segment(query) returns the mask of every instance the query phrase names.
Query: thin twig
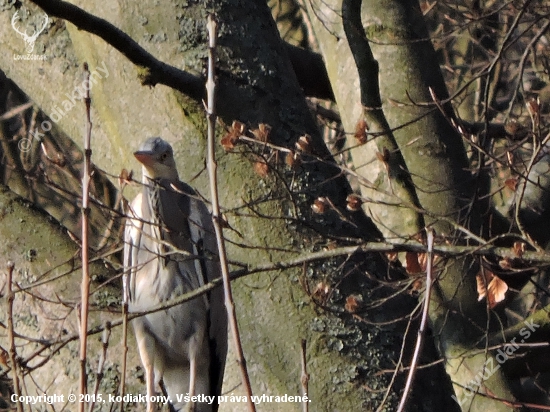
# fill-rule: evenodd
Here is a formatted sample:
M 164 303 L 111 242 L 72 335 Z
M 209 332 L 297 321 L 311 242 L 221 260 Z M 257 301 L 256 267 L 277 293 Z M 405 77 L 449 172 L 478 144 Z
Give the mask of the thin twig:
M 89 412 L 93 412 L 94 405 L 98 394 L 100 384 L 102 380 L 104 375 L 103 371 L 105 362 L 107 356 L 107 352 L 108 346 L 111 330 L 111 324 L 108 320 L 104 325 L 104 328 L 102 338 L 102 350 L 98 364 L 97 373 L 94 387 L 93 396 L 91 397 L 91 401 L 89 405 Z
M 15 295 L 12 289 L 12 281 L 15 264 L 10 260 L 7 265 L 7 315 L 8 331 L 7 329 L 9 344 L 9 355 L 12 373 L 14 392 L 17 396 L 21 395 L 18 372 L 17 356 L 14 336 L 13 315 L 13 304 Z M 16 402 L 17 412 L 23 412 L 22 403 L 20 402 Z
M 123 292 L 122 311 L 122 348 L 123 352 L 122 354 L 121 377 L 119 394 L 121 398 L 119 405 L 119 412 L 123 412 L 124 408 L 124 402 L 123 400 L 125 392 L 128 346 L 128 311 L 129 293 L 128 278 L 129 270 L 124 269 L 122 279 Z M 121 185 L 120 192 L 122 196 L 126 184 L 124 181 Z M 130 209 L 128 206 L 126 209 Z
M 529 182 L 529 177 L 535 165 L 540 159 L 540 155 L 543 150 L 547 149 L 546 146 L 550 137 L 548 134 L 544 139 L 540 139 L 540 132 L 539 128 L 540 120 L 535 118 L 541 116 L 538 108 L 536 113 L 532 114 L 529 109 L 533 125 L 533 152 L 529 161 L 525 169 L 525 174 L 527 178 L 523 179 L 521 185 L 516 190 L 516 195 L 514 213 L 514 219 L 518 228 L 525 239 L 529 241 L 530 245 L 534 247 L 539 252 L 543 252 L 544 250 L 531 236 L 525 228 L 520 217 L 520 215 L 523 210 L 523 200 L 527 190 L 527 186 Z
M 309 391 L 308 390 L 309 374 L 307 373 L 306 350 L 306 340 L 302 338 L 301 343 L 301 377 L 302 395 L 303 399 L 302 404 L 302 412 L 309 412 L 309 399 L 307 400 L 304 398 L 308 396 Z
M 381 412 L 386 409 L 386 403 L 391 393 L 398 374 L 407 368 L 403 366 L 403 358 L 405 354 L 409 331 L 413 322 L 413 319 L 418 308 L 417 305 L 410 314 L 408 322 L 404 332 L 403 341 L 400 351 L 396 366 L 391 372 L 391 377 L 390 381 L 385 390 L 384 396 L 381 402 L 377 407 L 376 412 Z
M 530 51 L 532 51 L 537 42 L 541 41 L 540 40 L 550 28 L 550 20 L 548 20 L 541 28 L 538 33 L 534 36 L 526 47 L 519 61 L 516 65 L 519 69 L 519 73 L 517 75 L 517 80 L 516 84 L 513 89 L 514 90 L 513 94 L 509 100 L 509 104 L 504 114 L 503 119 L 509 119 L 513 108 L 515 103 L 516 103 L 518 94 L 523 77 L 527 59 L 529 55 Z
M 124 403 L 123 399 L 125 392 L 126 375 L 127 365 L 128 343 L 127 345 L 128 318 L 128 312 L 127 293 L 123 291 L 125 300 L 123 303 L 122 331 L 122 351 L 123 349 L 122 357 L 122 361 L 121 368 L 122 368 L 119 394 L 121 398 L 119 405 L 119 411 L 123 412 L 124 407 Z
M 430 299 L 431 295 L 433 260 L 433 252 L 434 234 L 433 230 L 429 230 L 427 236 L 427 253 L 426 286 L 423 309 L 420 325 L 417 335 L 417 340 L 404 390 L 397 412 L 403 412 L 405 408 L 412 385 L 420 356 L 427 327 Z
M 276 270 L 280 271 L 295 267 L 302 266 L 306 263 L 362 252 L 399 252 L 408 251 L 418 253 L 426 253 L 427 249 L 425 245 L 419 243 L 397 244 L 382 242 L 372 242 L 357 246 L 348 246 L 315 252 L 307 252 L 284 261 L 272 262 L 252 267 L 236 262 L 235 264 L 244 268 L 232 271 L 229 279 L 234 280 L 254 274 Z M 468 255 L 500 257 L 514 259 L 519 258 L 512 248 L 499 248 L 488 244 L 481 246 L 463 246 L 441 245 L 434 246 L 433 252 L 442 258 Z M 161 311 L 194 299 L 212 290 L 222 284 L 222 278 L 216 278 L 207 284 L 161 304 L 155 306 L 144 312 L 136 312 L 128 316 L 128 321 L 147 314 Z M 52 347 L 50 353 L 55 353 L 71 342 L 78 340 L 80 334 L 74 334 L 65 337 L 61 340 L 43 342 L 42 347 L 23 359 L 22 363 L 27 364 L 39 356 L 43 356 L 44 351 Z M 534 252 L 523 253 L 521 260 L 525 262 L 550 264 L 550 254 Z M 520 328 L 524 326 L 523 322 L 510 327 L 494 337 L 494 342 L 506 341 L 510 338 L 517 335 Z M 94 335 L 103 332 L 103 325 L 96 325 L 88 331 L 88 335 Z M 122 320 L 112 321 L 112 327 L 117 327 L 123 324 Z M 550 305 L 540 310 L 545 316 L 550 310 Z M 525 320 L 530 321 L 540 312 L 536 312 Z M 0 373 L 0 377 L 6 376 L 6 372 Z M 49 357 L 45 356 L 44 364 Z
M 89 210 L 89 189 L 91 174 L 90 164 L 91 162 L 91 151 L 90 147 L 91 135 L 90 104 L 91 102 L 89 88 L 86 88 L 86 95 L 84 100 L 86 113 L 85 127 L 84 148 L 85 157 L 82 178 L 82 211 L 81 215 L 82 221 L 82 273 L 81 296 L 80 333 L 80 369 L 79 392 L 81 396 L 86 394 L 87 390 L 86 362 L 87 352 L 87 339 L 90 279 L 89 272 L 88 222 Z M 87 63 L 84 63 L 84 73 L 85 81 L 89 84 L 90 74 Z M 78 412 L 84 412 L 85 403 L 79 402 Z
M 212 217 L 217 241 L 224 288 L 225 304 L 232 334 L 235 351 L 240 368 L 242 382 L 246 392 L 247 396 L 249 411 L 254 412 L 255 406 L 252 400 L 252 392 L 241 342 L 231 288 L 229 271 L 224 239 L 220 221 L 221 217 L 217 183 L 217 165 L 215 155 L 215 127 L 216 123 L 215 104 L 215 91 L 214 68 L 215 62 L 216 32 L 217 24 L 213 16 L 209 14 L 207 26 L 209 33 L 209 60 L 208 77 L 206 85 L 207 93 L 208 144 L 208 169 L 212 203 Z
M 28 109 L 28 108 L 33 106 L 33 102 L 31 101 L 26 103 L 25 103 L 14 108 L 1 115 L 0 116 L 0 122 L 1 122 L 5 121 L 14 117 L 20 113 Z

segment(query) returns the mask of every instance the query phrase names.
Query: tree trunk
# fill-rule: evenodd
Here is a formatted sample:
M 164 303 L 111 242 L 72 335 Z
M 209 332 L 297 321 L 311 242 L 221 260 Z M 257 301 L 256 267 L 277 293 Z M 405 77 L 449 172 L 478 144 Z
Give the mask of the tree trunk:
M 404 1 L 364 1 L 362 5 L 362 24 L 371 48 L 380 70 L 378 79 L 362 79 L 366 82 L 379 81 L 383 109 L 388 122 L 412 179 L 427 225 L 435 229 L 437 234 L 448 239 L 462 238 L 461 242 L 468 238 L 460 227 L 480 236 L 484 229 L 483 220 L 488 206 L 478 198 L 487 192 L 487 181 L 483 175 L 470 174 L 469 167 L 461 137 L 451 125 L 452 109 L 446 104 L 441 104 L 446 116 L 434 105 L 425 106 L 433 101 L 429 88 L 433 90 L 435 99 L 444 101 L 448 96 L 418 4 Z M 436 292 L 430 307 L 432 327 L 442 353 L 447 359 L 447 371 L 455 384 L 456 397 L 463 410 L 475 411 L 490 410 L 510 410 L 504 403 L 480 396 L 472 397 L 467 387 L 477 390 L 480 384 L 474 384 L 477 375 L 484 374 L 481 384 L 490 390 L 498 398 L 513 399 L 500 370 L 493 374 L 485 373 L 488 363 L 497 364 L 490 353 L 463 358 L 463 354 L 476 347 L 487 327 L 491 330 L 500 326 L 493 318 L 489 323 L 485 302 L 478 302 L 475 276 L 480 268 L 474 258 L 447 261 L 436 285 Z M 327 69 L 346 131 L 354 130 L 361 116 L 358 73 L 342 26 L 340 1 L 309 1 L 307 10 L 322 52 L 327 63 Z M 388 237 L 400 236 L 399 241 L 406 241 L 407 236 L 416 235 L 416 210 L 410 210 L 410 203 L 400 202 L 393 207 L 387 203 L 389 198 L 395 205 L 395 197 L 383 163 L 377 160 L 374 142 L 352 149 L 352 157 L 358 173 L 373 185 L 361 187 L 363 197 L 374 201 L 366 205 L 366 209 Z
M 261 123 L 272 127 L 268 142 L 296 151 L 295 144 L 300 136 L 309 135 L 312 141 L 301 156 L 302 165 L 294 170 L 283 163 L 284 155 L 261 145 L 241 145 L 226 154 L 219 146 L 220 200 L 233 231 L 226 230 L 231 261 L 245 263 L 248 267 L 289 259 L 300 253 L 332 248 L 336 241 L 348 244 L 380 238 L 378 230 L 362 212 L 350 213 L 344 206 L 350 187 L 331 159 L 300 90 L 286 52 L 266 4 L 255 1 L 222 0 L 209 2 L 208 10 L 201 1 L 162 1 L 137 3 L 76 1 L 77 5 L 115 24 L 158 58 L 197 76 L 205 75 L 207 12 L 213 12 L 220 22 L 217 111 L 227 126 L 235 119 L 256 130 Z M 398 360 L 409 313 L 415 308 L 414 299 L 378 282 L 401 279 L 403 272 L 391 267 L 382 255 L 372 254 L 324 261 L 297 269 L 277 271 L 251 276 L 233 283 L 245 353 L 255 395 L 300 394 L 300 340 L 306 339 L 311 409 L 318 411 L 374 409 L 381 401 L 392 374 L 379 375 L 380 369 L 392 371 Z M 138 168 L 131 154 L 147 136 L 160 135 L 173 144 L 181 177 L 204 194 L 208 194 L 206 174 L 202 172 L 206 149 L 204 112 L 200 101 L 160 85 L 153 89 L 141 87 L 136 68 L 102 40 L 66 23 L 54 20 L 37 43 L 38 52 L 45 52 L 47 61 L 16 61 L 10 57 L 22 48 L 22 40 L 12 31 L 9 22 L 15 10 L 8 8 L 0 13 L 0 32 L 11 53 L 3 55 L 0 68 L 49 115 L 80 85 L 80 63 L 87 61 L 92 71 L 105 70 L 92 89 L 93 162 L 115 177 L 122 168 Z M 448 391 L 423 390 L 411 397 L 411 410 L 441 410 L 448 400 Z M 58 121 L 60 128 L 78 143 L 84 116 L 80 104 Z M 385 408 L 394 410 L 404 383 L 401 374 L 391 388 Z M 332 205 L 325 214 L 312 214 L 311 204 L 320 197 L 329 199 Z M 348 297 L 366 303 L 354 316 L 343 308 Z M 238 381 L 232 371 L 234 363 L 229 361 L 225 390 L 233 389 Z M 440 379 L 436 371 L 420 384 L 433 388 Z M 261 410 L 281 410 L 279 403 L 261 404 Z M 267 164 L 268 173 L 255 173 L 254 164 Z M 300 404 L 285 404 L 285 410 L 301 410 Z M 227 404 L 222 408 L 243 409 L 240 404 Z

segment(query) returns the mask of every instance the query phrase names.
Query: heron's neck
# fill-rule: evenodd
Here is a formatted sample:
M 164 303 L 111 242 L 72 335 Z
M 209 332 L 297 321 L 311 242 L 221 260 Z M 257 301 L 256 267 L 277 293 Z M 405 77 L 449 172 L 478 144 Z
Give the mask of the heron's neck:
M 172 183 L 179 181 L 179 177 L 178 173 L 176 169 L 168 171 L 164 174 L 160 175 L 158 173 L 154 173 L 150 170 L 145 167 L 142 167 L 142 183 L 146 185 L 150 184 L 153 182 L 158 182 L 162 180 L 165 180 Z

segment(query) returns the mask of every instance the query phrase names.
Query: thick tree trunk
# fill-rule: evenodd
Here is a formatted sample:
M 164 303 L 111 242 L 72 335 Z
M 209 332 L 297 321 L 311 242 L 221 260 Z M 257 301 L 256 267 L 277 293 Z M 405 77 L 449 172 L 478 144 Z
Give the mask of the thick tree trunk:
M 383 109 L 390 127 L 395 128 L 394 135 L 412 179 L 427 224 L 436 230 L 437 234 L 449 238 L 466 238 L 456 224 L 478 235 L 483 233 L 483 216 L 487 207 L 478 197 L 486 192 L 486 183 L 482 177 L 471 174 L 461 138 L 435 105 L 425 106 L 432 101 L 429 88 L 434 91 L 436 99 L 445 100 L 448 96 L 418 4 L 405 1 L 364 1 L 362 7 L 362 23 L 373 54 L 379 65 L 379 79 L 364 79 L 365 82 L 379 81 Z M 478 303 L 475 281 L 478 266 L 474 259 L 466 258 L 447 262 L 438 279 L 436 292 L 431 307 L 432 327 L 443 355 L 447 358 L 447 371 L 455 384 L 457 398 L 463 410 L 475 411 L 490 410 L 510 410 L 501 402 L 482 397 L 473 397 L 464 388 L 473 385 L 476 375 L 486 370 L 486 362 L 496 363 L 490 354 L 463 358 L 463 354 L 475 348 L 482 336 L 477 332 L 498 327 L 498 322 L 488 322 L 485 302 Z M 346 130 L 353 131 L 361 115 L 358 73 L 341 22 L 341 1 L 309 1 L 307 11 L 326 61 L 329 75 Z M 396 202 L 383 162 L 377 161 L 375 142 L 352 149 L 352 157 L 358 173 L 372 184 L 361 188 L 364 197 L 374 200 L 365 207 L 389 238 L 399 236 L 401 241 L 416 233 L 416 211 L 407 210 L 410 204 L 401 201 L 393 208 L 390 201 Z M 485 373 L 481 383 L 499 398 L 512 399 L 501 370 L 494 374 Z
M 3 286 L 0 302 L 0 347 L 8 353 L 10 346 L 8 331 L 7 266 L 9 260 L 14 264 L 12 289 L 15 293 L 12 309 L 16 356 L 20 373 L 19 378 L 24 395 L 56 394 L 64 397 L 55 399 L 54 408 L 60 408 L 68 399 L 68 395 L 78 393 L 77 386 L 79 370 L 78 353 L 78 334 L 79 328 L 78 311 L 81 270 L 80 263 L 75 257 L 78 253 L 78 246 L 68 238 L 64 229 L 28 202 L 15 195 L 4 186 L 0 186 L 0 228 L 2 239 L 0 247 L 0 282 Z M 106 322 L 116 322 L 121 316 L 112 310 L 118 305 L 120 292 L 112 280 L 116 271 L 107 269 L 103 263 L 97 261 L 90 265 L 90 274 L 99 284 L 111 279 L 110 283 L 98 290 L 94 289 L 90 301 L 90 323 L 93 327 L 104 326 Z M 108 341 L 109 348 L 99 392 L 108 400 L 108 394 L 117 394 L 121 358 L 114 354 L 117 347 L 120 352 L 121 328 L 115 327 Z M 88 354 L 90 393 L 96 380 L 97 366 L 102 352 L 101 333 L 89 336 L 89 350 Z M 142 387 L 137 373 L 129 373 L 127 381 L 127 392 L 138 393 Z M 141 361 L 133 350 L 128 359 L 128 370 L 136 371 Z M 10 379 L 13 375 L 10 363 L 10 371 L 3 364 L 1 373 L 2 383 L 6 383 L 6 370 Z M 46 401 L 42 400 L 32 407 L 34 411 L 47 406 Z M 2 395 L 9 402 L 8 392 L 2 391 Z M 25 410 L 30 410 L 27 405 L 23 404 Z M 96 410 L 109 410 L 104 407 Z
M 284 153 L 274 154 L 261 145 L 239 146 L 231 153 L 219 149 L 220 201 L 235 232 L 227 230 L 230 259 L 250 266 L 288 259 L 302 253 L 334 246 L 327 236 L 349 242 L 381 237 L 376 228 L 363 214 L 346 212 L 345 199 L 351 189 L 330 158 L 300 90 L 287 55 L 266 4 L 252 0 L 240 1 L 221 0 L 209 2 L 208 11 L 201 1 L 182 2 L 165 0 L 153 2 L 102 2 L 80 1 L 74 3 L 118 26 L 158 58 L 201 77 L 205 72 L 207 12 L 213 12 L 219 20 L 220 30 L 217 71 L 219 88 L 217 112 L 226 125 L 237 119 L 255 130 L 261 122 L 272 126 L 269 142 L 293 150 L 299 137 L 308 134 L 312 140 L 300 168 L 292 169 L 282 164 Z M 277 271 L 250 277 L 233 283 L 244 348 L 255 394 L 296 395 L 300 394 L 300 340 L 306 338 L 311 410 L 319 411 L 372 409 L 379 405 L 392 373 L 380 377 L 379 369 L 392 370 L 399 357 L 408 314 L 414 309 L 415 301 L 402 293 L 388 299 L 395 291 L 378 283 L 401 276 L 380 254 L 341 259 L 333 259 L 298 270 Z M 36 46 L 49 57 L 46 61 L 15 61 L 10 57 L 21 48 L 21 40 L 8 25 L 15 10 L 8 8 L 0 13 L 0 34 L 11 52 L 2 56 L 0 68 L 49 114 L 80 84 L 78 65 L 87 60 L 92 71 L 104 67 L 105 73 L 92 88 L 93 162 L 116 177 L 123 167 L 138 169 L 130 154 L 148 136 L 161 135 L 174 145 L 181 177 L 204 194 L 208 193 L 206 174 L 202 173 L 205 153 L 205 119 L 201 104 L 194 99 L 160 85 L 153 89 L 141 87 L 135 67 L 103 41 L 67 23 L 53 22 Z M 59 126 L 78 142 L 83 120 L 82 110 L 76 107 L 59 120 Z M 412 410 L 429 410 L 426 404 L 438 405 L 441 392 L 426 390 L 411 398 Z M 351 296 L 375 307 L 358 313 L 365 319 L 361 322 L 343 309 L 344 302 Z M 314 199 L 325 196 L 337 208 L 322 215 L 311 214 Z M 400 375 L 391 390 L 386 408 L 394 410 L 404 382 Z M 253 165 L 261 158 L 271 158 L 268 175 L 258 176 Z M 225 389 L 234 388 L 236 381 L 230 360 Z M 271 403 L 261 405 L 262 410 L 281 411 L 281 404 Z M 300 404 L 285 404 L 285 410 L 301 410 Z M 240 404 L 228 404 L 228 409 L 241 410 Z M 432 388 L 436 378 L 423 383 Z M 357 383 L 375 391 L 357 389 Z M 401 322 L 387 322 L 402 317 Z

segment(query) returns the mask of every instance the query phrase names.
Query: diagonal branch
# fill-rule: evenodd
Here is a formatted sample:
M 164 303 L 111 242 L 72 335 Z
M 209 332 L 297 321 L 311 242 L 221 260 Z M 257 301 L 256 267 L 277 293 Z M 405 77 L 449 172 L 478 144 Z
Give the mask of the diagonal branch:
M 398 412 L 403 412 L 406 406 L 408 397 L 409 397 L 422 350 L 424 341 L 424 336 L 428 326 L 428 316 L 433 279 L 432 274 L 434 260 L 433 251 L 434 234 L 433 230 L 429 230 L 427 236 L 427 242 L 428 252 L 426 276 L 426 287 L 420 327 L 417 332 L 417 340 L 414 352 L 402 397 L 398 408 Z
M 81 244 L 82 266 L 81 301 L 80 324 L 80 367 L 79 394 L 81 397 L 87 394 L 87 374 L 86 370 L 87 358 L 87 340 L 89 305 L 89 291 L 90 287 L 88 234 L 89 224 L 89 206 L 91 171 L 91 135 L 92 125 L 90 117 L 90 107 L 91 101 L 89 88 L 87 88 L 86 95 L 84 99 L 86 116 L 85 125 L 84 149 L 85 155 L 82 177 L 82 207 L 81 211 L 82 231 L 82 246 Z M 89 82 L 90 74 L 87 63 L 84 63 L 85 80 Z M 78 408 L 79 412 L 84 412 L 85 403 L 80 402 Z
M 231 287 L 229 269 L 225 245 L 220 219 L 221 213 L 220 214 L 219 196 L 217 180 L 217 164 L 215 152 L 215 126 L 216 122 L 215 103 L 215 51 L 217 36 L 217 23 L 213 15 L 209 15 L 207 24 L 209 35 L 209 52 L 208 79 L 206 85 L 208 99 L 207 100 L 208 140 L 208 162 L 207 166 L 209 178 L 212 202 L 212 217 L 219 253 L 220 264 L 223 280 L 225 304 L 230 328 L 234 343 L 234 348 L 240 368 L 242 382 L 247 396 L 249 412 L 255 412 L 255 406 L 252 400 L 252 391 L 241 341 Z
M 160 84 L 173 88 L 189 96 L 200 103 L 204 99 L 205 92 L 203 79 L 169 65 L 155 58 L 128 35 L 109 22 L 93 15 L 70 3 L 59 0 L 30 0 L 40 7 L 49 15 L 69 21 L 79 29 L 96 35 L 116 49 L 136 65 L 142 68 L 139 75 L 142 85 L 154 86 Z
M 344 31 L 359 74 L 361 97 L 366 131 L 376 136 L 376 144 L 380 153 L 384 154 L 388 175 L 396 182 L 392 185 L 390 180 L 390 189 L 398 196 L 417 208 L 421 208 L 420 202 L 409 171 L 383 110 L 379 84 L 379 65 L 372 52 L 361 21 L 361 8 L 362 0 L 343 0 L 342 5 L 342 22 Z M 421 213 L 413 213 L 412 217 L 415 221 L 415 232 L 421 234 L 425 226 L 424 218 Z
M 285 261 L 271 262 L 255 266 L 251 266 L 236 262 L 232 263 L 242 267 L 242 269 L 233 270 L 230 274 L 231 281 L 253 274 L 285 269 L 302 266 L 306 263 L 361 252 L 391 252 L 408 251 L 418 253 L 427 253 L 427 246 L 420 243 L 394 244 L 383 242 L 371 242 L 358 246 L 347 246 L 315 252 L 307 252 Z M 432 251 L 434 255 L 445 257 L 456 257 L 464 255 L 497 256 L 512 258 L 517 257 L 512 248 L 499 248 L 488 244 L 483 246 L 473 247 L 450 245 L 434 245 Z M 194 299 L 222 285 L 222 278 L 216 278 L 207 284 L 175 298 L 151 308 L 147 311 L 133 313 L 128 317 L 128 321 L 146 314 L 161 311 Z M 37 350 L 22 360 L 22 364 L 25 365 L 38 356 L 44 356 L 42 352 L 51 347 L 55 347 L 51 352 L 55 352 L 69 343 L 78 339 L 80 335 L 77 333 L 66 337 L 61 341 L 44 342 L 43 347 Z M 544 254 L 529 251 L 522 254 L 522 259 L 529 262 L 550 263 L 550 254 Z M 549 318 L 550 305 L 528 318 L 527 320 L 542 323 L 536 316 Z M 518 324 L 503 332 L 505 336 L 516 336 L 522 326 Z M 88 330 L 88 337 L 102 332 L 104 328 L 101 324 Z M 123 319 L 110 322 L 113 328 L 123 324 Z M 491 342 L 502 342 L 502 335 L 492 337 Z M 6 374 L 2 372 L 0 379 Z
M 9 357 L 12 374 L 13 388 L 14 392 L 17 396 L 21 396 L 21 389 L 19 379 L 19 368 L 15 342 L 14 335 L 15 337 L 13 321 L 13 304 L 15 295 L 12 289 L 12 281 L 15 264 L 8 260 L 7 269 L 8 269 L 7 276 L 7 324 L 8 322 L 7 332 L 9 344 Z M 22 403 L 18 402 L 16 404 L 17 412 L 23 412 Z

